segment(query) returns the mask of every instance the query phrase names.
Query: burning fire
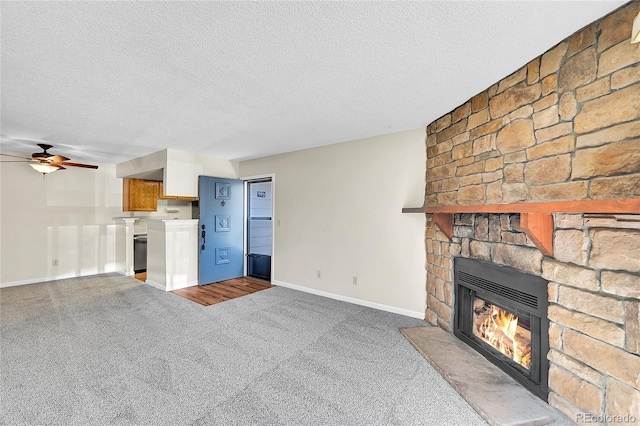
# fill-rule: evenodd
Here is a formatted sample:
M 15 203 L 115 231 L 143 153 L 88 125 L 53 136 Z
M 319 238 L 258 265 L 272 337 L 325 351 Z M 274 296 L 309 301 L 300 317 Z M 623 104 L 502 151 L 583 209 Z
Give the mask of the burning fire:
M 519 325 L 518 317 L 511 313 L 495 305 L 489 303 L 481 299 L 475 299 L 474 304 L 474 325 L 473 334 L 475 335 L 511 359 L 525 368 L 530 370 L 531 358 L 531 335 L 530 331 Z

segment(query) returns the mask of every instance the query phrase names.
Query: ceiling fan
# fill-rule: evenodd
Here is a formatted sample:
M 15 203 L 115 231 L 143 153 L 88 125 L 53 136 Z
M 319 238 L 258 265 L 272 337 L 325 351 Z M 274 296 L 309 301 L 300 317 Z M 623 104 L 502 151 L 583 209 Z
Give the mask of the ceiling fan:
M 69 158 L 60 155 L 56 155 L 46 152 L 53 147 L 52 145 L 41 143 L 36 144 L 44 151 L 42 152 L 33 153 L 30 157 L 25 157 L 0 153 L 0 155 L 17 158 L 21 160 L 1 160 L 0 162 L 28 162 L 31 167 L 44 175 L 59 170 L 63 170 L 67 167 L 76 167 L 92 169 L 98 169 L 98 166 L 71 162 Z

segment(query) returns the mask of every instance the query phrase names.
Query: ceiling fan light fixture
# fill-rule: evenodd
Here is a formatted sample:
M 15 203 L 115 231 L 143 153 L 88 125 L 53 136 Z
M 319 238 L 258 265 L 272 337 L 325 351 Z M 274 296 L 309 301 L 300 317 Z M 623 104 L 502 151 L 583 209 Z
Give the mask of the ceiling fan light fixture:
M 61 167 L 57 166 L 48 164 L 44 164 L 39 162 L 30 162 L 29 165 L 34 169 L 40 173 L 44 174 L 48 174 L 58 170 Z

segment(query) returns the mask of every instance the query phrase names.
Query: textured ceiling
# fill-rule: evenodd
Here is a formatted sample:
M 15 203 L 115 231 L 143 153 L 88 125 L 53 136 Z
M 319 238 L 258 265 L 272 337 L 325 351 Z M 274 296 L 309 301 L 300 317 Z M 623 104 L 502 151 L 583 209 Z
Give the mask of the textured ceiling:
M 620 6 L 625 1 L 393 2 L 78 2 L 1 2 L 1 150 L 33 153 L 36 141 L 46 141 L 56 147 L 53 151 L 77 160 L 116 163 L 169 147 L 223 158 L 240 160 L 422 127 L 515 70 L 577 30 Z

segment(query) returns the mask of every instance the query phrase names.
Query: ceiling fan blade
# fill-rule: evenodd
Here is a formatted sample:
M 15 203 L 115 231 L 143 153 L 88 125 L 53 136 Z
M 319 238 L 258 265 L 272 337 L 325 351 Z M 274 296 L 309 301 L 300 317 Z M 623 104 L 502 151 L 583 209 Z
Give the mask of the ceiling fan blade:
M 29 157 L 25 157 L 19 156 L 8 154 L 0 153 L 0 155 L 12 157 L 19 158 L 26 160 L 31 160 L 31 158 Z
M 70 160 L 69 158 L 59 155 L 54 155 L 52 156 L 47 158 L 47 161 L 54 163 L 61 163 L 65 161 Z
M 98 166 L 85 164 L 69 162 L 66 162 L 66 161 L 61 163 L 62 165 L 67 166 L 78 167 L 83 168 L 94 169 L 98 169 Z

